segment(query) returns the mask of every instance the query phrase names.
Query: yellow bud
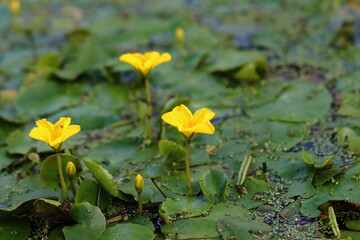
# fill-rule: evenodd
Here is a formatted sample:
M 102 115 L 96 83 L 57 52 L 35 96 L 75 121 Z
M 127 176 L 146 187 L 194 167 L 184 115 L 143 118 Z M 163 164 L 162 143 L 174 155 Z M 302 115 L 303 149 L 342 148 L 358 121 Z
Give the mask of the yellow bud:
M 9 2 L 11 12 L 13 13 L 11 14 L 18 14 L 20 11 L 20 4 L 19 0 L 10 0 L 10 4 Z
M 136 176 L 135 183 L 135 188 L 138 193 L 141 193 L 143 191 L 144 185 L 144 181 L 143 177 L 139 174 Z
M 185 36 L 184 29 L 180 27 L 177 27 L 175 31 L 175 37 L 177 42 L 179 43 L 183 43 L 184 41 Z
M 66 166 L 66 172 L 70 178 L 73 178 L 75 176 L 76 172 L 76 168 L 73 162 L 71 161 L 69 161 Z

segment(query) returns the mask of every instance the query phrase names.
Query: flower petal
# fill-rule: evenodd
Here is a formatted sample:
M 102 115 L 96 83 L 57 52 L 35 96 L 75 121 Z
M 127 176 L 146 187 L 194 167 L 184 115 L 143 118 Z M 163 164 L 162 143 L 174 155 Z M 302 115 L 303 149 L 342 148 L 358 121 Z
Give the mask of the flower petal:
M 38 140 L 45 141 L 43 142 L 49 143 L 50 139 L 50 137 L 49 133 L 46 129 L 37 127 L 36 127 L 32 129 L 29 134 L 30 137 L 35 139 Z
M 124 54 L 119 57 L 119 60 L 127 63 L 133 66 L 136 70 L 140 70 L 143 66 L 143 58 L 141 54 L 137 53 L 126 53 L 128 54 Z
M 205 108 L 204 108 L 197 110 L 194 114 L 194 124 L 196 124 L 202 122 L 211 120 L 215 115 L 215 113 L 209 109 Z
M 37 121 L 36 120 L 36 125 L 39 126 L 34 128 L 30 131 L 29 136 L 35 139 L 43 141 L 47 143 L 51 140 L 53 135 L 54 125 L 50 122 L 49 122 L 45 119 L 41 119 Z
M 213 134 L 214 134 L 215 128 L 209 121 L 207 122 L 203 122 L 205 123 L 198 124 L 194 126 L 193 131 L 196 133 Z
M 70 137 L 74 135 L 80 131 L 80 126 L 78 125 L 70 125 L 63 133 L 61 137 L 62 137 L 63 142 Z
M 176 107 L 170 112 L 166 113 L 162 115 L 162 119 L 167 123 L 178 128 L 180 132 L 180 129 L 185 128 L 192 127 L 192 114 L 188 108 L 184 105 L 183 104 L 181 105 Z
M 162 53 L 160 57 L 159 55 L 159 58 L 155 61 L 153 65 L 155 65 L 152 67 L 154 67 L 162 63 L 166 62 L 171 61 L 172 58 L 170 54 L 168 53 L 163 53 L 163 55 Z

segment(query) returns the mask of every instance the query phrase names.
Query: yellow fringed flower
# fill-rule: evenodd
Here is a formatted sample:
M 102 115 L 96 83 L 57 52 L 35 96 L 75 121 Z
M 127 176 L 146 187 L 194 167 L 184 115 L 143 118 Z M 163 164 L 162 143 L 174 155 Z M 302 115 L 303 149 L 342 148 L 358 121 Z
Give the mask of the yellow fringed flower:
M 71 118 L 67 117 L 62 117 L 54 124 L 48 121 L 44 118 L 37 121 L 36 122 L 37 127 L 35 127 L 30 131 L 29 136 L 35 139 L 43 141 L 49 144 L 53 149 L 58 150 L 61 146 L 64 141 L 81 130 L 79 125 L 70 125 Z
M 181 105 L 176 107 L 171 111 L 162 115 L 162 119 L 167 123 L 175 127 L 177 127 L 180 132 L 187 138 L 191 138 L 194 134 L 198 133 L 213 134 L 215 130 L 215 128 L 210 121 L 215 115 L 215 113 L 207 108 L 203 108 L 196 111 L 193 115 L 189 109 L 185 105 Z
M 143 54 L 139 53 L 130 53 L 124 54 L 119 57 L 119 60 L 127 63 L 131 65 L 139 72 L 144 76 L 147 76 L 151 71 L 154 68 L 158 65 L 162 63 L 170 61 L 172 59 L 170 54 L 169 53 L 165 53 L 161 54 L 158 52 L 155 51 L 151 52 L 147 52 Z

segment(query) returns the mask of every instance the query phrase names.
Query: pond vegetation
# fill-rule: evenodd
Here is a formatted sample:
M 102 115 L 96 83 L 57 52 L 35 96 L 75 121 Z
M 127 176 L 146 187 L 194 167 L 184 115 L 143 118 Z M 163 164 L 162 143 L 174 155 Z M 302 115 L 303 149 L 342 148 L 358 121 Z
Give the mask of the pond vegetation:
M 9 0 L 0 6 L 0 50 L 0 182 L 0 239 L 67 239 L 120 239 L 124 240 L 171 239 L 310 239 L 319 238 L 342 239 L 360 239 L 360 193 L 358 189 L 360 178 L 360 3 L 352 0 L 311 0 L 295 1 L 221 0 L 201 1 L 195 0 L 75 1 L 45 0 L 25 1 Z

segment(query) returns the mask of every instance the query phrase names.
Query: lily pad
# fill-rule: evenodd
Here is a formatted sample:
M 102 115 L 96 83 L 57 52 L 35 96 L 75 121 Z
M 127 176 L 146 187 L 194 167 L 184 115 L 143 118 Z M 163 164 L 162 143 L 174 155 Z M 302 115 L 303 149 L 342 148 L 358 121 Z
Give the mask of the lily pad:
M 187 218 L 201 215 L 203 214 L 211 208 L 212 204 L 206 200 L 200 199 L 201 198 L 187 197 L 177 197 L 175 198 L 169 198 L 165 201 L 162 204 L 160 208 L 162 212 L 163 213 L 167 215 L 172 219 L 181 218 Z
M 247 110 L 248 114 L 256 118 L 263 118 L 273 120 L 277 120 L 289 122 L 299 122 L 314 121 L 324 116 L 329 110 L 332 99 L 330 94 L 325 87 L 321 87 L 310 82 L 300 81 L 295 82 L 291 82 L 289 88 L 274 101 L 266 104 L 259 107 Z
M 206 170 L 201 176 L 199 182 L 202 190 L 208 200 L 214 204 L 225 201 L 226 197 L 226 191 L 228 183 L 227 176 L 222 172 L 218 170 Z
M 87 87 L 83 85 L 76 84 L 66 85 L 62 85 L 51 82 L 30 86 L 27 90 L 20 92 L 15 102 L 15 108 L 17 113 L 27 119 L 30 119 L 34 117 L 52 113 L 61 109 L 67 107 L 73 106 L 79 103 L 84 92 L 86 91 Z
M 209 239 L 219 237 L 219 235 L 216 229 L 216 221 L 205 219 L 189 218 L 191 219 L 181 219 L 172 223 L 165 225 L 162 229 L 163 234 L 170 238 L 177 236 L 178 239 Z
M 90 179 L 86 179 L 80 184 L 77 190 L 75 199 L 75 203 L 78 203 L 87 202 L 95 206 L 97 206 L 101 208 L 99 209 L 104 209 L 108 206 L 111 199 L 110 195 L 95 181 Z
M 71 226 L 67 226 L 63 228 L 63 232 L 67 240 L 84 239 L 97 239 L 101 237 L 106 227 L 106 220 L 104 216 L 99 208 L 88 203 L 77 203 L 69 212 L 71 216 L 78 224 Z
M 239 218 L 229 217 L 230 218 L 225 218 L 218 221 L 217 224 L 217 229 L 221 236 L 224 240 L 240 239 L 249 240 L 256 239 L 253 234 L 265 234 L 271 231 L 271 227 L 268 225 L 260 221 L 250 221 L 243 219 Z
M 124 240 L 153 240 L 155 236 L 148 228 L 138 224 L 129 223 L 126 223 L 122 224 L 118 224 L 114 226 L 112 226 L 106 229 L 102 237 L 100 238 L 103 240 L 111 240 L 116 238 Z
M 31 229 L 30 222 L 28 219 L 23 218 L 21 219 L 0 219 L 0 227 L 1 225 L 0 232 L 0 238 L 3 239 L 20 240 L 27 239 L 27 238 L 30 233 Z

